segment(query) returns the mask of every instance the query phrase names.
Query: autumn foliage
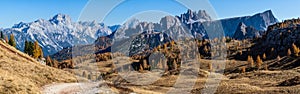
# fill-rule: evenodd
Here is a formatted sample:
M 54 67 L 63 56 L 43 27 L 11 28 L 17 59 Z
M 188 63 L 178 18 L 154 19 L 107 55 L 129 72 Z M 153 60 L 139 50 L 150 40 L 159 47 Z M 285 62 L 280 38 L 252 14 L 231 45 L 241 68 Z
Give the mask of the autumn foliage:
M 43 58 L 43 52 L 41 47 L 40 47 L 38 42 L 36 40 L 34 43 L 29 41 L 25 41 L 24 52 L 29 55 L 36 59 L 41 58 Z
M 8 42 L 9 44 L 10 45 L 14 47 L 16 47 L 16 42 L 13 34 L 10 34 L 10 37 Z

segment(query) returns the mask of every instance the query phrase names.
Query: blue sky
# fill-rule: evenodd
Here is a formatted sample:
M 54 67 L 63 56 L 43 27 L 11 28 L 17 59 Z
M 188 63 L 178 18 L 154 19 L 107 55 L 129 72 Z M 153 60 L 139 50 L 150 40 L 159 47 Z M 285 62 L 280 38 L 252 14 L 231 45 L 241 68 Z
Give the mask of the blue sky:
M 73 21 L 77 21 L 77 19 L 86 20 L 90 19 L 83 19 L 81 14 L 86 5 L 90 1 L 86 0 L 1 0 L 0 11 L 0 28 L 7 28 L 12 26 L 20 22 L 31 22 L 36 20 L 40 18 L 44 19 L 48 19 L 56 14 L 61 13 L 69 15 L 72 17 Z M 300 10 L 299 3 L 300 5 L 300 0 L 209 0 L 210 3 L 215 10 L 219 19 L 222 18 L 226 18 L 240 16 L 250 15 L 270 9 L 272 10 L 274 14 L 279 20 L 293 18 L 298 18 L 300 15 Z M 169 14 L 174 15 L 178 15 L 186 11 L 186 8 L 178 3 L 166 0 L 129 0 L 127 3 L 123 3 L 112 11 L 108 18 L 103 21 L 109 25 L 116 24 L 120 24 L 126 18 L 137 12 L 144 10 L 163 10 L 165 13 L 158 14 L 159 16 L 155 17 L 151 17 L 155 20 L 159 19 L 159 17 L 165 15 Z M 94 9 L 101 13 L 106 7 L 110 7 L 114 4 L 111 5 L 110 2 L 115 2 L 110 0 L 98 0 L 101 5 L 93 4 L 97 7 Z M 150 12 L 147 14 L 151 14 L 151 11 Z M 90 18 L 93 19 L 93 17 Z

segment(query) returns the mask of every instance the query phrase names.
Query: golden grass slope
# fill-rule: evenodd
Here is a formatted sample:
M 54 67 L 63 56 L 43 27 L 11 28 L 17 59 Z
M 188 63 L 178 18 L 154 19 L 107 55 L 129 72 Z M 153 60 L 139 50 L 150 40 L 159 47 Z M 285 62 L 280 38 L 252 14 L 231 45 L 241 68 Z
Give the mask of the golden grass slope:
M 26 54 L 23 53 L 3 42 L 1 40 L 0 45 L 0 93 L 11 94 L 11 93 L 16 94 L 16 93 L 20 94 L 29 93 L 41 93 L 40 91 L 41 87 L 45 85 L 54 83 L 71 82 L 76 82 L 76 80 L 75 76 L 65 71 L 49 67 L 41 64 Z

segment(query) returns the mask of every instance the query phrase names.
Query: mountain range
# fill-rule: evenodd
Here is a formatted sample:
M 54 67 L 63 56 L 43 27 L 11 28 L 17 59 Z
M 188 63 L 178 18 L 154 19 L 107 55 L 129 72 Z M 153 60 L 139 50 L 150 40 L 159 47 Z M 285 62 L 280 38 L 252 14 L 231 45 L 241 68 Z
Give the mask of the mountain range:
M 245 28 L 247 27 L 251 29 L 242 29 L 247 31 L 242 31 L 243 32 L 253 32 L 262 31 L 266 30 L 268 26 L 278 22 L 271 10 L 256 14 L 252 16 L 237 17 L 218 20 L 213 20 L 205 10 L 200 10 L 197 12 L 190 10 L 178 16 L 167 16 L 162 18 L 159 23 L 141 22 L 136 19 L 132 19 L 128 21 L 123 25 L 107 26 L 103 23 L 91 22 L 73 22 L 68 15 L 58 14 L 48 20 L 40 19 L 33 22 L 27 23 L 20 22 L 19 24 L 15 24 L 12 28 L 2 29 L 6 35 L 10 34 L 14 34 L 17 41 L 17 49 L 23 50 L 25 40 L 32 41 L 37 40 L 42 48 L 45 55 L 51 55 L 65 48 L 78 45 L 93 44 L 98 37 L 107 36 L 116 40 L 120 39 L 120 40 L 128 38 L 133 34 L 136 33 L 140 34 L 151 31 L 152 35 L 156 32 L 160 32 L 166 34 L 166 37 L 169 37 L 174 40 L 183 37 L 207 38 L 211 38 L 219 36 L 227 36 L 235 38 L 235 33 L 242 30 L 237 29 L 240 28 L 242 23 Z M 214 29 L 221 26 L 223 27 L 217 30 L 224 30 L 224 35 L 217 35 L 213 32 L 220 32 Z M 208 36 L 213 34 L 215 36 Z
M 21 22 L 11 27 L 13 28 L 8 28 L 3 30 L 5 35 L 14 34 L 17 42 L 17 48 L 21 50 L 25 49 L 24 48 L 24 44 L 25 40 L 29 41 L 33 41 L 37 40 L 42 48 L 45 55 L 50 55 L 55 53 L 61 50 L 65 47 L 68 47 L 76 45 L 81 45 L 93 43 L 99 36 L 103 36 L 110 35 L 113 31 L 111 30 L 116 30 L 116 26 L 110 26 L 112 27 L 107 26 L 102 23 L 96 23 L 95 21 L 91 22 L 72 22 L 71 18 L 67 15 L 62 14 L 58 14 L 48 20 L 43 19 L 39 19 L 33 22 L 27 23 Z
M 220 20 L 222 24 L 224 31 L 226 35 L 232 37 L 234 34 L 237 28 L 239 28 L 238 26 L 241 22 L 245 24 L 245 26 L 250 26 L 256 29 L 256 30 L 263 31 L 267 30 L 268 26 L 277 23 L 278 21 L 275 17 L 271 10 L 267 10 L 267 11 L 250 16 L 239 17 L 224 19 Z

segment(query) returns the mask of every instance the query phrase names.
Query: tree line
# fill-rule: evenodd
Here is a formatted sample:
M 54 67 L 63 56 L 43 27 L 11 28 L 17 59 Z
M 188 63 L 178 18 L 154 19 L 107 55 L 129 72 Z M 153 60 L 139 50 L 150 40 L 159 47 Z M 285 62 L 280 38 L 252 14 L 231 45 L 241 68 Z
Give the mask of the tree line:
M 27 41 L 26 39 L 24 49 L 24 53 L 25 53 L 31 56 L 36 59 L 40 59 L 43 58 L 43 53 L 42 49 L 39 45 L 38 41 Z M 16 43 L 15 36 L 12 34 L 9 35 L 9 39 L 3 32 L 2 30 L 0 33 L 0 38 L 4 40 L 7 43 L 12 46 L 16 48 Z
M 3 38 L 5 42 L 14 47 L 16 47 L 16 44 L 15 39 L 13 34 L 10 34 L 10 38 L 7 37 L 9 36 L 4 35 L 2 31 L 1 30 L 0 37 L 2 40 Z
M 43 53 L 42 49 L 39 45 L 37 41 L 34 42 L 30 41 L 25 41 L 24 52 L 25 53 L 31 56 L 36 59 L 41 58 L 43 58 Z
M 41 47 L 38 42 L 39 41 L 28 41 L 26 40 L 24 44 L 24 53 L 25 53 L 34 58 L 35 59 L 40 59 L 44 58 L 43 52 Z M 47 56 L 45 60 L 46 64 L 46 65 L 51 67 L 63 69 L 64 68 L 74 68 L 74 66 L 73 62 L 70 61 L 66 62 L 61 62 L 61 63 L 58 61 L 54 59 L 50 59 L 52 58 L 49 56 Z M 4 34 L 3 31 L 0 31 L 0 40 L 1 38 L 3 42 L 7 43 L 12 46 L 16 48 L 17 48 L 16 43 L 15 36 L 12 34 L 9 35 L 9 37 Z

